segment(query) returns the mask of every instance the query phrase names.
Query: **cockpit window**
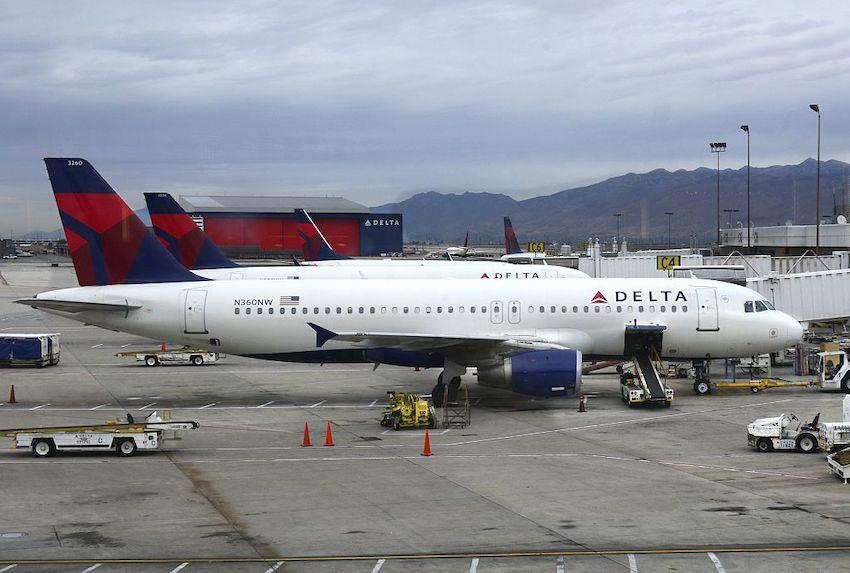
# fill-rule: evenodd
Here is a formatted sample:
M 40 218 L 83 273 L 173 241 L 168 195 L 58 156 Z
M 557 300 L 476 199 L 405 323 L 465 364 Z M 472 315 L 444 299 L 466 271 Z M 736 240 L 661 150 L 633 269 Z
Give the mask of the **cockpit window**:
M 746 301 L 744 305 L 745 312 L 750 313 L 754 312 L 754 305 L 753 301 Z
M 768 307 L 766 306 L 765 301 L 760 300 L 756 300 L 758 301 L 755 301 L 756 312 L 760 312 L 767 311 Z
M 745 312 L 749 313 L 754 312 L 761 312 L 771 310 L 776 310 L 773 304 L 765 300 L 757 300 L 755 301 L 746 301 L 744 305 Z
M 763 301 L 763 304 L 770 310 L 776 310 L 775 306 L 771 303 L 767 301 Z

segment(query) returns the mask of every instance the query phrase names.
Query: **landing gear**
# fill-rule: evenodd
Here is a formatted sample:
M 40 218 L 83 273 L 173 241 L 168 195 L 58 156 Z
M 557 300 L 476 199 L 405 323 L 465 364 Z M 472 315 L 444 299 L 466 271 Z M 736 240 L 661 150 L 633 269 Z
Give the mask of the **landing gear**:
M 432 402 L 435 408 L 439 408 L 443 406 L 443 402 L 445 394 L 445 390 L 446 386 L 443 380 L 443 374 L 441 373 L 438 377 L 437 382 L 433 389 L 431 394 L 432 398 Z
M 458 402 L 458 393 L 460 388 L 461 382 L 461 378 L 458 376 L 453 377 L 448 385 L 447 400 L 449 402 Z
M 435 408 L 439 408 L 443 407 L 445 399 L 449 402 L 456 402 L 461 384 L 461 378 L 466 372 L 466 366 L 461 366 L 453 362 L 445 361 L 443 372 L 438 377 L 437 382 L 432 391 L 432 402 Z M 448 385 L 444 380 L 449 380 Z M 449 390 L 446 392 L 447 386 Z
M 693 387 L 696 394 L 701 395 L 705 395 L 710 393 L 712 388 L 711 389 L 710 375 L 708 367 L 708 361 L 702 360 L 693 360 L 693 367 L 695 374 Z

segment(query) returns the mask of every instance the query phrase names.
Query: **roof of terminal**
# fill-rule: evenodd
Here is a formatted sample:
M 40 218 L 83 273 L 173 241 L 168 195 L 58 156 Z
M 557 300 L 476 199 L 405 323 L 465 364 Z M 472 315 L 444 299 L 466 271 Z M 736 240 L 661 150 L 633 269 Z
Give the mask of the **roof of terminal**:
M 342 197 L 311 197 L 289 196 L 220 196 L 198 195 L 181 195 L 179 201 L 182 207 L 188 212 L 192 213 L 203 212 L 210 213 L 214 212 L 233 213 L 291 213 L 298 208 L 304 209 L 309 212 L 320 213 L 368 213 L 370 208 Z

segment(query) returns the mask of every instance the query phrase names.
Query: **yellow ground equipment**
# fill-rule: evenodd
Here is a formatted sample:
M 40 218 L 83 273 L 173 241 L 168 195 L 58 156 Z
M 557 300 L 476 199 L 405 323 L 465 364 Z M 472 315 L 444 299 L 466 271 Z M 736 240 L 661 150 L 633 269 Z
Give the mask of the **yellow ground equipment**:
M 390 402 L 381 421 L 381 425 L 398 430 L 404 428 L 421 427 L 434 428 L 435 420 L 435 410 L 427 400 L 422 398 L 418 393 L 388 392 Z
M 813 380 L 795 381 L 791 381 L 775 378 L 758 379 L 738 381 L 722 381 L 711 384 L 712 389 L 748 389 L 753 393 L 757 393 L 762 390 L 773 388 L 804 387 L 812 387 L 818 385 L 817 381 Z

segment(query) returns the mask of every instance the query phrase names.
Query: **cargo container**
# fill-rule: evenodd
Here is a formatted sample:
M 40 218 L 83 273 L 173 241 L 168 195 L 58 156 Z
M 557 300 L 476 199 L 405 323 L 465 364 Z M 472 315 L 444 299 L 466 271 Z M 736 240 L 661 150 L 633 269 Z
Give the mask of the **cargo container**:
M 33 366 L 42 367 L 59 363 L 60 354 L 59 333 L 37 334 L 0 334 L 0 366 Z

